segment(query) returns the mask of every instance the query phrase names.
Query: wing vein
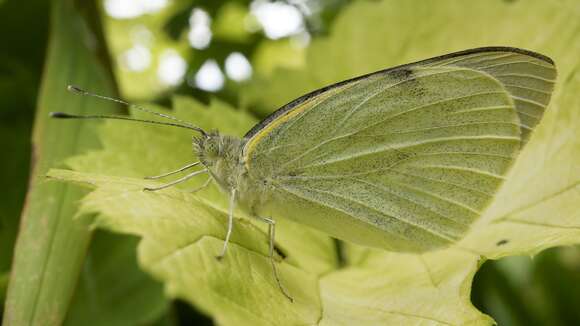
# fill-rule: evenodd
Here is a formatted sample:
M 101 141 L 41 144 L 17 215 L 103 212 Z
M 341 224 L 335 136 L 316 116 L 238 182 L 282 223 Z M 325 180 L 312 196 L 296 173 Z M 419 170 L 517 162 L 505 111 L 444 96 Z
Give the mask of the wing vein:
M 410 129 L 391 132 L 384 134 L 376 135 L 372 135 L 356 136 L 359 137 L 368 137 L 385 136 L 397 134 L 401 134 L 433 130 L 437 130 L 449 128 L 469 126 L 484 125 L 511 125 L 519 127 L 519 124 L 509 122 L 501 121 L 487 121 L 483 122 L 474 122 L 457 124 L 441 126 L 425 128 Z
M 468 226 L 470 225 L 456 220 L 446 215 L 440 213 L 434 210 L 430 207 L 424 205 L 409 198 L 404 197 L 396 193 L 389 191 L 387 187 L 381 186 L 371 182 L 366 181 L 362 179 L 354 178 L 350 178 L 352 179 L 369 185 L 382 190 L 397 197 L 410 202 L 426 209 L 448 220 L 463 226 Z M 403 188 L 406 188 L 426 195 L 437 199 L 447 203 L 461 207 L 475 214 L 482 214 L 473 208 L 461 203 L 456 202 L 450 199 L 439 196 L 433 193 L 400 183 L 396 181 L 390 180 L 389 181 L 394 183 Z
M 480 58 L 484 57 L 484 59 L 482 60 L 477 61 L 473 62 L 474 64 L 481 63 L 487 61 L 499 59 L 508 57 L 513 56 L 516 54 L 514 53 L 510 53 L 502 54 L 498 53 L 494 56 L 489 58 L 490 54 L 491 53 L 479 53 L 481 54 L 474 55 L 470 55 L 462 57 L 457 58 L 459 59 L 445 61 L 441 62 L 439 66 L 457 66 L 456 64 L 466 60 Z M 464 66 L 459 66 L 462 67 Z
M 400 152 L 400 148 L 401 149 L 435 143 L 442 142 L 454 141 L 463 140 L 478 140 L 491 139 L 505 141 L 520 141 L 520 137 L 505 137 L 491 136 L 473 136 L 455 137 L 451 137 L 432 139 L 427 140 L 418 142 L 408 143 L 403 146 L 387 146 L 381 149 L 376 151 L 358 152 L 352 155 L 345 156 L 336 158 L 338 159 L 324 161 L 319 163 L 315 163 L 304 166 L 303 168 L 314 166 L 321 166 L 334 163 L 346 161 L 369 155 L 373 155 L 387 151 L 392 150 Z M 416 156 L 411 156 L 410 158 L 418 157 Z M 404 160 L 398 161 L 400 162 Z
M 469 168 L 458 166 L 449 165 L 445 165 L 429 164 L 430 165 L 425 165 L 417 166 L 418 168 L 425 169 L 437 169 L 456 170 L 466 172 L 483 175 L 489 177 L 501 180 L 505 180 L 505 177 L 491 173 L 490 172 L 477 169 Z
M 520 114 L 531 117 L 535 119 L 540 119 L 541 117 L 542 116 L 538 116 L 522 111 L 518 111 L 518 114 Z M 520 122 L 520 126 L 524 125 L 526 124 L 524 124 Z
M 510 73 L 506 74 L 495 74 L 491 76 L 498 78 L 505 77 L 511 77 L 509 76 L 517 77 L 522 77 L 527 78 L 540 80 L 549 83 L 555 83 L 555 80 L 553 79 L 549 79 L 533 75 L 528 74 L 516 73 Z
M 500 105 L 498 106 L 497 106 L 477 107 L 464 109 L 459 110 L 449 113 L 451 115 L 474 112 L 481 111 L 487 111 L 505 109 L 509 109 L 513 107 L 510 105 Z
M 531 104 L 537 106 L 541 107 L 543 109 L 547 108 L 546 107 L 546 105 L 529 99 L 513 95 L 512 94 L 512 98 L 513 98 L 516 100 Z
M 477 66 L 477 69 L 481 69 L 483 70 L 495 67 L 506 65 L 522 63 L 527 63 L 549 69 L 551 68 L 551 66 L 547 66 L 538 62 L 534 61 L 522 60 L 517 60 L 519 61 L 515 61 L 505 62 L 499 63 L 487 66 Z
M 426 180 L 443 184 L 457 187 L 458 188 L 470 191 L 475 192 L 487 197 L 493 197 L 494 195 L 495 194 L 485 192 L 478 189 L 468 187 L 454 183 L 432 178 L 427 177 L 406 172 L 403 172 L 399 170 L 394 170 L 390 172 L 392 173 L 399 174 L 410 177 Z
M 507 88 L 516 88 L 533 91 L 536 92 L 550 96 L 551 94 L 551 92 L 547 92 L 536 88 L 525 86 L 510 84 L 504 83 L 503 85 Z

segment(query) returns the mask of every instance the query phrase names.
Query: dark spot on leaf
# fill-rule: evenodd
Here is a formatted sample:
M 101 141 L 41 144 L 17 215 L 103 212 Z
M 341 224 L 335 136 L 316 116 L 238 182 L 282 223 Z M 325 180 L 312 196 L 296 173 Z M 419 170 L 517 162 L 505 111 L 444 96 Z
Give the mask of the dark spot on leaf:
M 281 259 L 286 259 L 287 255 L 283 250 L 276 245 L 274 245 L 274 249 L 277 254 L 283 258 Z
M 345 267 L 347 264 L 346 254 L 345 251 L 344 244 L 341 240 L 335 239 L 333 239 L 337 260 L 337 267 L 340 268 Z
M 499 241 L 496 244 L 496 246 L 501 246 L 506 244 L 510 241 L 506 239 L 503 239 Z

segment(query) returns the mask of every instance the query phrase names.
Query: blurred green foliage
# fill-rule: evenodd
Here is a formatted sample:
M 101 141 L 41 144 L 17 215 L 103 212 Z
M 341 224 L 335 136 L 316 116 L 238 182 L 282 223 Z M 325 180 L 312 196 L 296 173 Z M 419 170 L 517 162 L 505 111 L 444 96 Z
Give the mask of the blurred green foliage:
M 475 306 L 493 316 L 499 325 L 577 325 L 580 320 L 580 312 L 577 308 L 580 298 L 580 247 L 555 248 L 547 250 L 534 257 L 510 257 L 495 261 L 486 262 L 476 275 L 472 291 L 472 299 Z
M 77 287 L 74 300 L 72 301 L 65 325 L 100 325 L 104 326 L 144 324 L 158 319 L 167 312 L 168 301 L 164 299 L 161 283 L 152 282 L 148 276 L 140 271 L 136 259 L 136 239 L 120 235 L 103 232 L 96 232 L 93 237 Z
M 208 103 L 211 97 L 250 110 L 259 118 L 293 97 L 322 84 L 352 75 L 349 69 L 338 73 L 331 71 L 303 82 L 308 73 L 298 74 L 289 71 L 308 70 L 313 61 L 306 58 L 307 48 L 296 47 L 291 37 L 275 40 L 268 39 L 260 32 L 246 31 L 244 23 L 249 14 L 249 1 L 175 1 L 158 13 L 145 15 L 132 19 L 120 20 L 108 16 L 101 0 L 94 18 L 102 21 L 120 93 L 126 98 L 147 102 L 168 103 L 171 93 L 186 94 Z M 0 179 L 5 190 L 0 198 L 0 299 L 4 295 L 18 224 L 18 218 L 25 196 L 30 158 L 30 134 L 48 39 L 49 2 L 34 0 L 26 4 L 13 0 L 0 1 L 1 42 L 5 45 L 0 51 L 0 146 L 5 154 L 0 163 Z M 501 325 L 580 325 L 580 313 L 576 307 L 580 301 L 580 250 L 572 247 L 551 249 L 532 258 L 516 257 L 486 262 L 476 275 L 471 297 L 477 308 L 490 315 Z M 211 324 L 210 320 L 182 302 L 174 303 L 171 308 L 161 297 L 162 287 L 137 269 L 135 257 L 135 239 L 124 241 L 121 237 L 98 232 L 95 236 L 81 275 L 67 321 L 69 325 L 134 324 L 152 323 L 163 325 Z M 188 66 L 186 76 L 193 75 L 206 60 L 215 59 L 223 70 L 225 58 L 235 50 L 249 58 L 254 70 L 253 79 L 240 83 L 228 80 L 221 90 L 212 94 L 190 86 L 185 82 L 169 87 L 160 84 L 156 75 L 156 63 L 142 72 L 133 72 L 123 68 L 118 57 L 133 45 L 132 34 L 135 26 L 146 26 L 154 37 L 151 47 L 154 59 L 168 48 L 173 48 L 185 58 Z M 207 49 L 195 50 L 188 46 L 186 37 L 189 15 L 193 8 L 204 8 L 212 19 L 213 40 Z M 316 15 L 306 17 L 307 29 L 314 39 L 325 39 L 338 13 L 351 4 L 346 1 L 321 1 Z M 354 52 L 361 66 L 351 65 L 352 70 L 371 69 L 364 64 L 381 62 L 382 67 L 395 64 L 374 59 L 365 61 Z M 252 92 L 263 91 L 267 86 L 271 90 L 257 97 Z M 396 42 L 381 35 L 375 36 L 385 42 Z M 412 22 L 408 22 L 402 29 L 413 29 Z M 283 88 L 293 83 L 297 86 L 289 91 Z M 379 52 L 370 52 L 371 56 L 380 56 Z M 138 310 L 149 306 L 146 313 Z M 404 44 L 411 47 L 423 45 Z
M 2 25 L 0 29 L 0 39 L 3 45 L 0 51 L 0 147 L 3 153 L 3 158 L 0 162 L 0 179 L 3 190 L 0 199 L 0 280 L 0 300 L 4 298 L 19 218 L 28 184 L 29 163 L 31 155 L 30 137 L 35 106 L 47 41 L 48 5 L 46 1 L 34 0 L 24 7 L 19 1 L 3 1 L 0 5 L 0 21 Z

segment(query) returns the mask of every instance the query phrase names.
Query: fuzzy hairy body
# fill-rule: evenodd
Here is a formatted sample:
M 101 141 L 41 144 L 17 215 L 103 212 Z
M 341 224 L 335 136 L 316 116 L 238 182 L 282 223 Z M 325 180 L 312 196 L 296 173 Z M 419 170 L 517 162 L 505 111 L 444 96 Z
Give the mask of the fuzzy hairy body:
M 194 138 L 194 150 L 199 158 L 201 163 L 207 168 L 210 174 L 215 181 L 224 192 L 229 194 L 233 188 L 236 190 L 236 204 L 253 216 L 261 216 L 260 208 L 268 199 L 268 185 L 264 178 L 255 177 L 248 172 L 242 156 L 244 141 L 236 137 L 221 135 L 216 132 L 211 132 L 208 137 Z

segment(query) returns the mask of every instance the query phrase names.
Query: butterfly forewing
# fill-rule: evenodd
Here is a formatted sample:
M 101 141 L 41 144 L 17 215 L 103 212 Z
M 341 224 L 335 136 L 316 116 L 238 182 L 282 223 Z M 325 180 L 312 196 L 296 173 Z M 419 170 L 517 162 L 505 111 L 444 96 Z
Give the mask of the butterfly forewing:
M 426 65 L 437 66 L 459 66 L 484 71 L 500 81 L 514 101 L 520 120 L 522 131 L 522 140 L 527 141 L 532 130 L 537 125 L 549 103 L 556 77 L 556 70 L 552 61 L 544 56 L 529 53 L 498 51 L 468 54 L 457 57 L 452 57 L 442 60 L 436 60 Z
M 551 92 L 550 80 L 556 76 L 548 70 L 550 63 L 519 52 L 475 51 L 468 53 L 441 57 L 372 74 L 341 83 L 297 100 L 282 109 L 257 130 L 252 131 L 244 149 L 245 160 L 251 179 L 267 181 L 270 186 L 270 199 L 263 208 L 263 214 L 288 218 L 313 226 L 339 238 L 365 245 L 402 251 L 424 251 L 447 245 L 460 239 L 488 204 L 518 152 L 522 143 L 538 120 L 523 120 L 521 116 L 541 116 L 549 99 L 537 95 Z M 505 81 L 530 75 L 531 82 Z M 528 102 L 545 103 L 540 111 L 531 106 Z

